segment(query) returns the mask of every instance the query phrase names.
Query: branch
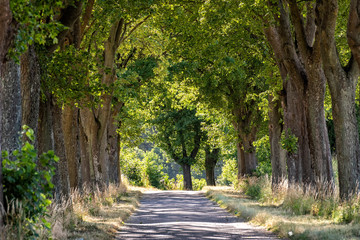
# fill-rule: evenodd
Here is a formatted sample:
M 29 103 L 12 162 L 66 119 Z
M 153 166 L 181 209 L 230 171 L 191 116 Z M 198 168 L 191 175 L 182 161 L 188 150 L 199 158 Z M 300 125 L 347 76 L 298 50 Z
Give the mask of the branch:
M 360 2 L 356 0 L 351 0 L 350 6 L 350 10 L 347 29 L 347 33 L 348 43 L 354 58 L 358 65 L 359 63 L 360 65 L 360 16 L 359 18 L 360 12 Z
M 69 5 L 61 11 L 61 17 L 59 20 L 60 23 L 67 28 L 58 34 L 57 39 L 58 37 L 58 42 L 57 44 L 53 44 L 48 47 L 48 51 L 51 53 L 55 51 L 58 46 L 64 39 L 73 25 L 78 19 L 80 16 L 82 12 L 82 5 L 83 1 L 79 0 L 74 3 L 74 4 Z
M 149 19 L 151 15 L 149 15 L 146 17 L 140 22 L 133 27 L 130 31 L 128 35 L 121 40 L 121 42 L 125 41 L 133 32 L 145 22 Z
M 299 49 L 301 53 L 304 57 L 309 55 L 310 48 L 307 43 L 307 39 L 304 26 L 303 20 L 300 11 L 296 2 L 296 0 L 289 0 L 290 12 L 292 19 L 296 35 L 296 38 L 298 42 Z
M 82 18 L 81 31 L 81 37 L 80 39 L 82 40 L 85 34 L 85 31 L 86 25 L 87 27 L 91 18 L 91 15 L 93 8 L 95 0 L 88 0 L 88 2 L 86 6 L 85 12 Z M 92 23 L 93 24 L 94 20 Z

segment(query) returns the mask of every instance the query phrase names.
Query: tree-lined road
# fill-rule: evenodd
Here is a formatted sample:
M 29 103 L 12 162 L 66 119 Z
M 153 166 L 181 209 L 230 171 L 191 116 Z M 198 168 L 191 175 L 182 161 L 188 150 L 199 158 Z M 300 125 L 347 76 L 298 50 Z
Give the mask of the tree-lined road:
M 140 208 L 132 215 L 119 233 L 116 239 L 256 239 L 265 240 L 278 239 L 277 237 L 261 228 L 250 225 L 231 215 L 214 203 L 205 198 L 201 192 L 191 191 L 153 191 L 144 193 Z

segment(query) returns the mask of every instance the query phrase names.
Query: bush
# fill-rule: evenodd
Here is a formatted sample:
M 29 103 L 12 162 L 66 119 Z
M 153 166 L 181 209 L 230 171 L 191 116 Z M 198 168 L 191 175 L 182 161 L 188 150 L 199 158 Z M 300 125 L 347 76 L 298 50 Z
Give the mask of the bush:
M 162 171 L 163 167 L 159 165 L 156 162 L 156 160 L 159 156 L 154 152 L 152 151 L 145 154 L 145 157 L 143 161 L 145 161 L 145 172 L 146 178 L 147 178 L 150 185 L 157 188 L 164 188 L 164 186 L 162 183 L 163 176 L 165 175 Z
M 4 151 L 2 153 L 3 163 L 2 161 L 3 173 L 3 188 L 5 201 L 5 208 L 7 211 L 6 224 L 14 224 L 14 221 L 25 221 L 26 224 L 21 226 L 28 230 L 20 229 L 17 231 L 27 231 L 27 238 L 35 238 L 39 229 L 44 228 L 50 230 L 50 224 L 45 219 L 47 208 L 51 203 L 53 185 L 51 182 L 55 169 L 54 165 L 58 160 L 53 151 L 44 153 L 38 157 L 37 151 L 32 144 L 34 140 L 34 131 L 24 125 L 22 135 L 28 139 L 23 141 L 21 149 L 13 151 L 12 156 L 9 157 L 8 152 Z M 19 219 L 20 214 L 25 219 Z
M 258 165 L 256 169 L 255 174 L 256 176 L 261 177 L 259 176 L 271 175 L 272 171 L 271 160 L 271 154 L 269 136 L 265 136 L 253 143 L 256 148 L 256 156 L 258 160 Z
M 231 158 L 226 161 L 222 169 L 222 172 L 218 179 L 218 183 L 221 185 L 232 185 L 236 186 L 237 184 L 237 162 L 235 158 Z
M 206 186 L 206 180 L 202 178 L 203 179 L 198 179 L 192 178 L 193 188 L 193 190 L 199 191 L 203 189 L 202 188 Z

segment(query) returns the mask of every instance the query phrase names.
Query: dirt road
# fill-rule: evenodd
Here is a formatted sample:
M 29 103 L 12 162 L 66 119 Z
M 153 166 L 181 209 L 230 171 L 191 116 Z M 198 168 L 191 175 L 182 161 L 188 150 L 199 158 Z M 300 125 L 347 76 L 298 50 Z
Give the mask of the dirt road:
M 202 192 L 190 191 L 154 191 L 144 193 L 140 208 L 132 215 L 119 233 L 116 239 L 258 239 L 262 240 L 269 239 L 278 239 L 273 235 L 260 228 L 250 225 L 231 215 L 203 196 Z

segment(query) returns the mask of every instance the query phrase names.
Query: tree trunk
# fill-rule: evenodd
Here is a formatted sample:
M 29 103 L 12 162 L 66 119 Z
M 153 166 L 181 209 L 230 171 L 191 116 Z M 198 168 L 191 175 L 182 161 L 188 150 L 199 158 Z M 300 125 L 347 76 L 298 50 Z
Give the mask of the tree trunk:
M 358 129 L 356 116 L 355 103 L 356 80 L 351 80 L 343 76 L 345 79 L 339 80 L 339 84 L 329 83 L 332 99 L 332 110 L 335 129 L 337 158 L 338 162 L 339 179 L 340 197 L 345 199 L 357 192 L 357 186 L 359 183 L 360 155 L 360 150 Z
M 246 175 L 245 157 L 245 153 L 243 148 L 242 143 L 238 142 L 236 145 L 237 151 L 237 157 L 238 165 L 237 163 L 238 169 L 238 173 L 237 175 L 239 181 L 240 179 L 240 178 Z
M 52 99 L 51 106 L 53 124 L 54 144 L 54 152 L 59 158 L 56 169 L 56 175 L 54 178 L 55 192 L 57 195 L 57 199 L 63 196 L 70 196 L 70 187 L 68 169 L 68 163 L 66 157 L 66 153 L 64 140 L 64 136 L 62 122 L 62 109 L 58 104 L 55 99 Z
M 21 84 L 22 106 L 22 125 L 26 125 L 33 129 L 35 136 L 37 136 L 39 115 L 40 93 L 40 82 L 41 78 L 40 71 L 40 67 L 34 46 L 31 45 L 26 53 L 22 55 L 20 60 L 21 64 Z M 35 144 L 35 148 L 37 148 L 37 138 Z
M 318 7 L 324 11 L 320 12 L 319 17 L 322 24 L 319 28 L 319 34 L 322 38 L 321 50 L 323 67 L 328 83 L 330 90 L 332 102 L 332 109 L 336 142 L 336 149 L 338 164 L 340 196 L 343 199 L 347 199 L 359 190 L 360 170 L 360 152 L 358 128 L 356 116 L 355 97 L 356 88 L 359 76 L 360 52 L 358 47 L 360 43 L 359 30 L 360 17 L 358 11 L 360 2 L 352 0 L 349 9 L 350 10 L 347 29 L 348 43 L 352 53 L 352 57 L 346 67 L 342 67 L 338 54 L 335 41 L 335 30 L 338 11 L 338 4 L 336 0 L 323 1 Z
M 317 23 L 327 23 L 327 20 L 322 21 L 317 18 L 328 8 L 319 7 L 323 2 L 311 3 L 306 4 L 306 24 L 302 13 L 305 9 L 300 9 L 299 4 L 295 1 L 287 1 L 279 0 L 277 6 L 280 14 L 277 17 L 279 26 L 273 26 L 265 29 L 266 36 L 274 51 L 275 58 L 279 67 L 283 82 L 285 92 L 286 100 L 284 104 L 284 113 L 285 133 L 290 135 L 289 129 L 298 139 L 298 149 L 296 153 L 288 153 L 288 172 L 289 182 L 315 186 L 320 187 L 323 185 L 322 181 L 333 182 L 330 149 L 326 127 L 324 110 L 325 82 L 324 72 L 322 68 L 321 55 L 321 38 L 319 35 L 319 27 L 315 27 Z
M 93 175 L 93 170 L 89 154 L 90 150 L 89 151 L 89 146 L 88 139 L 83 128 L 82 124 L 79 123 L 79 137 L 80 153 L 80 157 L 81 179 L 79 179 L 80 183 L 80 186 L 85 187 L 90 187 L 91 185 L 91 175 Z
M 119 150 L 120 152 L 120 140 L 119 135 L 117 132 L 117 127 L 119 127 L 115 124 L 114 117 L 112 117 L 108 125 L 107 136 L 107 142 L 108 144 L 106 149 L 107 153 L 107 156 L 109 164 L 109 180 L 111 183 L 120 184 L 121 180 L 120 167 Z
M 54 139 L 52 125 L 52 117 L 51 112 L 50 105 L 49 101 L 40 101 L 39 108 L 39 120 L 37 137 L 38 141 L 38 152 L 39 154 L 54 149 Z
M 4 90 L 4 84 L 6 80 L 6 69 L 7 55 L 12 43 L 15 36 L 16 27 L 11 24 L 13 20 L 12 13 L 10 7 L 10 0 L 0 0 L 0 10 L 1 8 L 0 15 L 0 130 L 1 128 L 0 135 L 0 154 L 4 149 L 1 142 L 4 142 L 4 133 L 2 132 L 3 126 L 2 122 L 4 111 L 8 110 L 4 109 L 3 102 L 5 101 Z M 2 158 L 0 155 L 0 208 L 4 205 L 4 201 L 2 179 Z M 3 226 L 3 216 L 0 212 L 0 228 L 4 227 Z
M 271 153 L 272 177 L 272 188 L 274 189 L 285 179 L 286 175 L 286 151 L 282 148 L 280 143 L 283 126 L 281 122 L 282 117 L 280 111 L 280 100 L 276 101 L 272 96 L 269 96 L 269 134 Z
M 187 164 L 182 164 L 183 173 L 184 183 L 184 189 L 187 190 L 192 190 L 192 186 L 191 171 L 191 166 Z
M 62 112 L 62 124 L 63 128 L 65 149 L 66 157 L 68 164 L 68 169 L 70 185 L 70 189 L 74 189 L 81 186 L 79 184 L 79 179 L 80 157 L 79 130 L 79 126 L 78 119 L 79 109 L 75 107 L 73 103 L 69 105 L 65 106 Z
M 20 66 L 12 60 L 5 63 L 2 82 L 2 86 L 1 87 L 3 91 L 2 95 L 3 99 L 2 103 L 2 130 L 1 128 L 2 136 L 2 143 L 1 141 L 2 150 L 8 151 L 9 155 L 15 150 L 20 148 L 20 144 L 21 120 L 22 116 L 21 111 L 21 99 L 20 76 Z
M 258 163 L 256 155 L 256 150 L 254 146 L 253 147 L 253 143 L 256 139 L 256 135 L 257 131 L 256 127 L 251 128 L 251 132 L 243 136 L 244 150 L 245 164 L 245 168 L 246 175 L 252 175 L 255 170 L 256 170 Z
M 213 149 L 211 152 L 210 147 L 207 147 L 205 150 L 205 160 L 206 178 L 207 186 L 214 186 L 216 185 L 215 180 L 215 167 L 219 157 L 220 148 Z

